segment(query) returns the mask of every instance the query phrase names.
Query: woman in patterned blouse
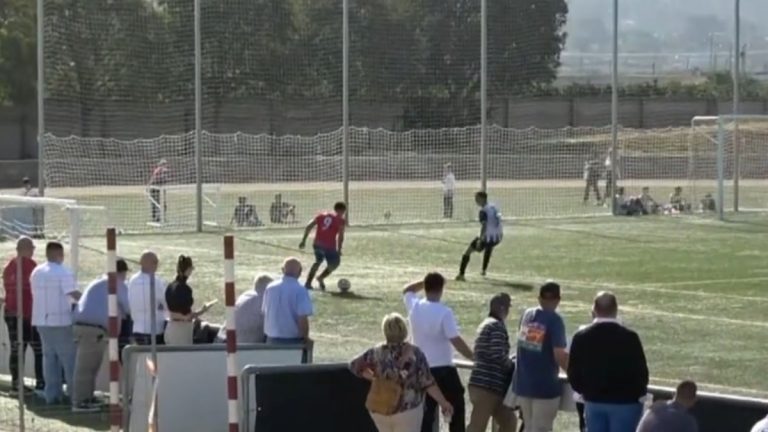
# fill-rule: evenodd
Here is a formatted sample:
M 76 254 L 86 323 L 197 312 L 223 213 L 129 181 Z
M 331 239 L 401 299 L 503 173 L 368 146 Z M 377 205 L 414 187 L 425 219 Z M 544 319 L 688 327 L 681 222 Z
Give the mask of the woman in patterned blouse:
M 429 394 L 440 406 L 445 418 L 450 418 L 454 410 L 435 383 L 424 355 L 420 349 L 406 341 L 408 334 L 406 321 L 401 315 L 394 313 L 383 317 L 382 328 L 386 342 L 368 350 L 351 361 L 350 370 L 359 377 L 372 380 L 376 377 L 399 381 L 403 389 L 398 406 L 394 414 L 387 416 L 375 413 L 370 414 L 379 432 L 412 432 L 420 430 L 423 416 L 425 394 Z

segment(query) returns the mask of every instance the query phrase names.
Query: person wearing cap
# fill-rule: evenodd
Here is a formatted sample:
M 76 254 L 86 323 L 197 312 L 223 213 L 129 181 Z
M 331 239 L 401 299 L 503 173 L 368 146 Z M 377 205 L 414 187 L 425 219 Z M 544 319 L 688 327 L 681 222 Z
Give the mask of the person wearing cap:
M 28 345 L 32 347 L 34 355 L 34 364 L 36 381 L 35 390 L 44 390 L 44 385 L 42 351 L 39 334 L 36 328 L 31 325 L 32 307 L 32 296 L 30 282 L 31 273 L 37 265 L 33 258 L 35 247 L 33 242 L 29 237 L 23 236 L 16 241 L 17 256 L 9 260 L 3 271 L 3 284 L 5 292 L 4 315 L 10 342 L 10 352 L 9 367 L 12 379 L 12 393 L 18 391 L 19 367 L 19 353 L 26 353 Z M 17 262 L 20 258 L 22 265 L 22 279 L 21 283 L 22 305 L 22 311 L 18 310 Z M 23 343 L 20 350 L 18 344 L 18 318 L 20 314 L 22 318 L 22 335 Z
M 467 432 L 485 432 L 489 421 L 492 416 L 498 426 L 498 432 L 516 432 L 517 428 L 515 415 L 513 410 L 502 403 L 510 383 L 514 369 L 514 362 L 510 355 L 510 342 L 505 322 L 511 306 L 511 297 L 506 293 L 500 293 L 493 296 L 490 302 L 489 316 L 480 324 L 474 347 L 474 367 L 469 378 L 468 389 L 469 396 L 473 407 Z
M 163 193 L 163 188 L 167 183 L 169 170 L 167 161 L 165 159 L 161 159 L 152 171 L 147 187 L 149 191 L 151 199 L 150 205 L 152 221 L 158 223 L 164 222 L 163 219 L 167 211 L 167 203 Z M 163 211 L 160 210 L 162 204 Z
M 552 281 L 548 281 L 539 288 L 539 306 L 527 309 L 523 314 L 520 321 L 517 339 L 517 347 L 516 368 L 513 379 L 512 388 L 521 411 L 526 432 L 552 432 L 559 408 L 562 389 L 559 380 L 559 369 L 567 370 L 568 364 L 567 344 L 564 321 L 556 311 L 560 303 L 561 293 L 560 285 Z
M 636 429 L 642 415 L 643 405 L 641 400 L 647 393 L 649 374 L 643 347 L 639 337 L 636 332 L 623 326 L 617 319 L 618 303 L 616 296 L 609 292 L 600 292 L 595 298 L 593 306 L 593 323 L 578 332 L 573 337 L 570 349 L 570 358 L 567 370 L 569 381 L 574 391 L 582 395 L 585 403 L 586 428 L 590 432 L 615 432 L 632 431 Z
M 108 311 L 109 283 L 107 275 L 102 275 L 87 286 L 78 302 L 75 312 L 73 331 L 76 345 L 76 351 L 73 390 L 71 394 L 73 412 L 88 412 L 97 411 L 101 408 L 94 397 L 96 378 L 103 361 L 105 351 L 108 341 L 108 329 L 109 315 Z M 116 263 L 117 279 L 117 298 L 119 318 L 124 319 L 130 314 L 127 291 L 126 278 L 129 269 L 125 260 L 119 258 Z

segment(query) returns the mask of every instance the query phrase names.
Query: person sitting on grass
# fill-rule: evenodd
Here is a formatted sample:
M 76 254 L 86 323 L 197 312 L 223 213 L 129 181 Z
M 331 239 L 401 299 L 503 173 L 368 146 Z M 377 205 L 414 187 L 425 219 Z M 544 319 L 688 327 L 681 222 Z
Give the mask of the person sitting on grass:
M 438 387 L 429 367 L 425 354 L 417 347 L 408 342 L 408 327 L 404 318 L 396 312 L 385 316 L 382 323 L 385 342 L 369 349 L 351 361 L 349 367 L 354 375 L 371 381 L 371 385 L 366 403 L 367 408 L 379 432 L 415 432 L 421 429 L 424 412 L 425 397 L 427 393 L 440 407 L 444 416 L 448 418 L 453 417 L 453 408 Z
M 653 199 L 649 192 L 649 187 L 646 186 L 642 188 L 641 194 L 638 198 L 642 206 L 642 211 L 644 215 L 654 214 L 658 213 L 660 209 L 660 205 Z
M 259 218 L 254 205 L 247 203 L 247 197 L 242 196 L 238 198 L 238 203 L 234 210 L 230 225 L 236 224 L 239 227 L 256 227 L 263 226 L 263 224 Z
M 683 188 L 679 186 L 674 188 L 674 192 L 670 195 L 668 204 L 665 208 L 664 214 L 670 214 L 687 213 L 691 211 L 691 204 L 682 196 Z
M 711 193 L 706 193 L 700 202 L 700 210 L 702 213 L 713 212 L 717 212 L 717 206 L 716 202 Z
M 296 223 L 296 206 L 282 200 L 282 194 L 275 194 L 274 201 L 270 207 L 270 221 L 275 224 Z

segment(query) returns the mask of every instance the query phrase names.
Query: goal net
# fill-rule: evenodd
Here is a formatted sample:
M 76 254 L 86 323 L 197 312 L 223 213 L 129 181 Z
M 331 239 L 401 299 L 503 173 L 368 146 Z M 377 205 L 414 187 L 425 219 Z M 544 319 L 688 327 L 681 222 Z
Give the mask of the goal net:
M 36 197 L 29 197 L 14 195 L 0 195 L 0 238 L 13 239 L 23 236 L 41 240 L 54 240 L 62 242 L 68 248 L 67 261 L 75 273 L 76 281 L 80 268 L 80 253 L 83 246 L 81 242 L 83 237 L 92 236 L 103 236 L 106 228 L 111 225 L 109 211 L 102 206 L 80 204 L 77 200 Z
M 697 117 L 693 119 L 690 136 L 688 176 L 692 201 L 697 206 L 707 193 L 714 197 L 724 211 L 768 211 L 768 116 L 726 116 L 715 117 Z

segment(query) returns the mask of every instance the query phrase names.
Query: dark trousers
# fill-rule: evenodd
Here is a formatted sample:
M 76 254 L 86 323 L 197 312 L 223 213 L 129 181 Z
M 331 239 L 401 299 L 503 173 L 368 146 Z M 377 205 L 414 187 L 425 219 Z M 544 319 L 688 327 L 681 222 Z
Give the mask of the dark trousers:
M 151 214 L 153 222 L 161 223 L 166 221 L 160 219 L 165 219 L 167 215 L 167 203 L 165 198 L 161 192 L 161 190 L 153 186 L 150 190 L 150 195 L 153 201 L 150 203 L 151 209 Z M 162 205 L 163 210 L 162 215 L 164 217 L 161 217 L 160 205 Z
M 584 410 L 585 412 L 585 407 L 584 403 L 577 402 L 576 405 L 578 415 L 579 419 L 579 428 L 580 432 L 585 432 L 586 430 L 586 424 Z
M 583 199 L 585 202 L 589 200 L 590 191 L 594 191 L 597 201 L 601 200 L 600 192 L 598 186 L 598 177 L 589 177 L 586 182 L 584 193 L 584 197 Z
M 613 199 L 614 195 L 613 184 L 614 181 L 613 176 L 613 170 L 607 170 L 605 174 L 606 174 L 605 194 L 604 196 L 607 203 L 609 199 Z
M 34 363 L 36 382 L 36 388 L 43 388 L 45 383 L 43 372 L 42 346 L 40 341 L 40 337 L 36 328 L 32 326 L 30 320 L 23 320 L 22 332 L 23 344 L 21 352 L 26 353 L 27 347 L 31 346 L 34 354 Z M 19 357 L 17 317 L 13 316 L 5 316 L 5 321 L 8 329 L 11 351 L 10 353 L 9 366 L 14 385 L 19 379 Z
M 450 432 L 465 432 L 465 413 L 464 388 L 462 384 L 456 367 L 446 366 L 442 367 L 431 368 L 431 372 L 435 380 L 437 385 L 447 400 L 453 407 L 454 411 L 449 428 Z M 432 432 L 438 409 L 436 401 L 429 396 L 425 397 L 425 410 L 422 425 L 421 432 Z
M 449 219 L 453 217 L 453 196 L 451 195 L 444 195 L 443 199 L 443 203 L 444 217 Z
M 137 345 L 151 345 L 152 336 L 149 334 L 137 333 L 133 333 L 132 337 Z M 160 334 L 155 336 L 156 345 L 165 345 L 164 335 Z

